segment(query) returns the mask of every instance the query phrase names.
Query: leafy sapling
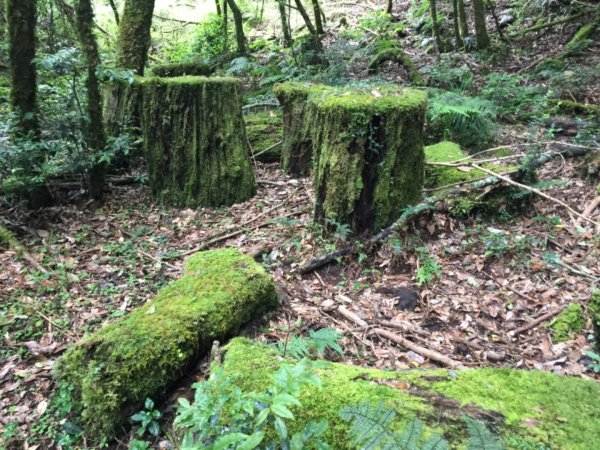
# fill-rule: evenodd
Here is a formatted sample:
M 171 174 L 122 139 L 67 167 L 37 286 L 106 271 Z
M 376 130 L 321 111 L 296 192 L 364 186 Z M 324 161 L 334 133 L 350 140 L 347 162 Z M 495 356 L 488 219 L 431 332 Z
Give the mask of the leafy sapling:
M 139 423 L 139 427 L 137 431 L 138 435 L 142 436 L 147 432 L 156 437 L 160 432 L 160 426 L 158 421 L 162 415 L 160 411 L 154 409 L 154 402 L 150 398 L 146 398 L 144 405 L 145 409 L 131 416 L 132 421 Z

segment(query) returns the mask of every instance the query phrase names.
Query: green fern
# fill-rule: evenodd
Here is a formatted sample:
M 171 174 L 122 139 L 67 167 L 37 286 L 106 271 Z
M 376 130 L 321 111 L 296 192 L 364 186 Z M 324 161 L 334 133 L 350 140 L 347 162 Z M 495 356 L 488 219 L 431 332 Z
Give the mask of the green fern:
M 344 351 L 338 342 L 342 335 L 333 329 L 328 327 L 315 331 L 310 329 L 308 337 L 299 336 L 291 333 L 286 341 L 279 341 L 276 345 L 278 351 L 283 355 L 298 359 L 315 356 L 323 358 L 327 350 L 329 349 L 343 355 Z
M 449 449 L 449 444 L 444 438 L 437 434 L 430 435 L 420 446 L 424 432 L 423 422 L 416 418 L 412 419 L 400 433 L 393 430 L 392 425 L 396 417 L 396 412 L 380 401 L 376 406 L 367 401 L 353 406 L 346 406 L 340 413 L 341 418 L 347 422 L 352 421 L 349 434 L 354 446 L 363 450 L 445 450 Z M 488 430 L 482 422 L 464 416 L 469 435 L 467 450 L 503 450 L 502 444 L 499 438 Z

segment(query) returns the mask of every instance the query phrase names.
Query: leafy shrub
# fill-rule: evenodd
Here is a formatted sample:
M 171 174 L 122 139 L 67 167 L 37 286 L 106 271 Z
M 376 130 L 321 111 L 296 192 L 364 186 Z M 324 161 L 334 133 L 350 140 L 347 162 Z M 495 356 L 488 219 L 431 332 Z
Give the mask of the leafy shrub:
M 320 381 L 313 371 L 313 364 L 306 359 L 291 367 L 284 364 L 273 377 L 273 383 L 265 392 L 252 392 L 244 393 L 237 387 L 233 385 L 233 379 L 225 375 L 222 369 L 212 374 L 208 380 L 194 384 L 195 393 L 194 402 L 190 404 L 186 399 L 180 397 L 178 411 L 174 423 L 175 428 L 184 434 L 181 443 L 181 450 L 204 449 L 222 449 L 231 448 L 251 450 L 256 448 L 300 450 L 309 448 L 324 449 L 330 448 L 320 438 L 328 426 L 326 422 L 311 422 L 302 430 L 290 436 L 286 422 L 294 419 L 293 408 L 302 406 L 298 400 L 302 387 L 308 385 L 320 386 Z
M 448 67 L 447 61 L 436 65 L 427 73 L 428 85 L 437 88 L 462 93 L 469 90 L 473 84 L 473 74 L 467 65 L 463 65 L 459 67 Z
M 482 98 L 465 96 L 448 91 L 443 91 L 435 89 L 429 89 L 430 100 L 427 112 L 427 132 L 433 141 L 450 140 L 458 143 L 463 147 L 478 149 L 489 145 L 495 138 L 497 130 L 495 109 L 492 103 Z
M 526 84 L 526 79 L 519 75 L 500 73 L 492 73 L 487 76 L 487 86 L 481 91 L 481 96 L 495 104 L 498 115 L 502 118 L 507 118 L 514 117 L 520 120 L 525 120 L 541 116 L 546 106 L 546 89 L 538 86 L 530 86 Z

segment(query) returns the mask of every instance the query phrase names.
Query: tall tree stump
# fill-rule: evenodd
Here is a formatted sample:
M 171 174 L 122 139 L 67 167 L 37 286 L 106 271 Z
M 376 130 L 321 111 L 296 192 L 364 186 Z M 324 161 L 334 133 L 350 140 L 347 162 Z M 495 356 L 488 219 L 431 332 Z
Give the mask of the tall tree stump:
M 241 88 L 238 80 L 231 78 L 177 77 L 145 80 L 142 84 L 143 104 L 142 130 L 145 151 L 149 167 L 149 182 L 155 196 L 163 203 L 174 206 L 197 207 L 212 207 L 233 204 L 247 200 L 257 191 L 249 154 L 249 150 L 244 128 L 241 105 Z
M 282 106 L 284 131 L 283 146 L 281 153 L 281 169 L 292 176 L 305 176 L 310 171 L 313 151 L 312 141 L 313 127 L 311 119 L 311 110 L 308 104 L 309 95 L 328 90 L 325 86 L 296 82 L 292 82 L 275 85 L 273 91 Z
M 141 78 L 137 78 L 131 83 L 124 81 L 114 81 L 109 83 L 105 83 L 102 87 L 103 115 L 105 130 L 108 136 L 116 137 L 128 129 L 139 129 L 141 125 L 142 101 Z
M 348 224 L 355 233 L 378 231 L 396 220 L 406 206 L 417 203 L 420 199 L 424 177 L 423 124 L 426 105 L 426 93 L 415 90 L 402 90 L 392 87 L 367 88 L 363 91 L 336 89 L 310 98 L 308 108 L 315 108 L 313 123 L 314 179 L 316 198 L 314 217 L 316 221 L 326 224 L 332 220 L 339 224 Z

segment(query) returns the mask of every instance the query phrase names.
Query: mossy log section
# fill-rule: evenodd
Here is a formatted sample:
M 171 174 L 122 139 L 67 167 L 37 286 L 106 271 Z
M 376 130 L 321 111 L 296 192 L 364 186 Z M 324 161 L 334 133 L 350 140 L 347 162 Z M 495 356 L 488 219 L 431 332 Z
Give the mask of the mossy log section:
M 124 81 L 114 81 L 109 83 L 105 83 L 102 87 L 103 117 L 105 129 L 107 136 L 117 137 L 126 130 L 135 129 L 139 129 L 141 125 L 142 101 L 141 78 L 137 78 L 131 83 Z
M 213 72 L 210 66 L 201 62 L 189 62 L 187 63 L 178 63 L 155 65 L 151 67 L 152 74 L 159 77 L 197 76 L 209 76 Z
M 106 325 L 69 348 L 57 364 L 56 374 L 59 380 L 73 385 L 76 399 L 82 407 L 82 417 L 87 436 L 95 440 L 111 437 L 117 426 L 125 422 L 132 413 L 141 409 L 145 398 L 159 399 L 165 395 L 170 384 L 184 374 L 185 369 L 200 356 L 208 353 L 213 340 L 221 340 L 233 335 L 241 326 L 277 304 L 277 295 L 273 281 L 263 268 L 250 257 L 233 248 L 197 253 L 186 262 L 184 276 L 162 288 L 154 299 L 116 322 Z
M 377 47 L 377 52 L 369 62 L 368 67 L 369 72 L 375 73 L 382 64 L 389 61 L 401 65 L 406 71 L 411 82 L 417 85 L 421 85 L 425 82 L 411 58 L 406 54 L 402 48 L 395 44 L 386 44 L 390 41 L 383 41 Z
M 316 200 L 314 215 L 316 221 L 326 225 L 331 218 L 340 224 L 347 224 L 356 233 L 378 231 L 396 220 L 405 207 L 420 202 L 424 175 L 423 128 L 427 97 L 425 92 L 384 86 L 362 90 L 334 89 L 309 98 L 309 108 L 315 108 L 313 144 L 314 171 L 313 175 Z
M 281 169 L 292 176 L 306 176 L 311 168 L 313 148 L 312 142 L 314 125 L 311 121 L 308 100 L 311 93 L 317 93 L 328 89 L 323 86 L 297 82 L 290 82 L 273 86 L 273 92 L 282 106 L 284 134 L 281 155 Z
M 467 432 L 463 419 L 464 415 L 480 420 L 502 437 L 516 437 L 557 449 L 586 450 L 596 448 L 600 438 L 600 402 L 600 386 L 595 382 L 572 377 L 560 377 L 548 372 L 507 369 L 473 369 L 461 371 L 430 370 L 384 371 L 334 363 L 317 371 L 323 387 L 306 387 L 299 398 L 302 407 L 292 409 L 295 419 L 290 425 L 290 433 L 300 430 L 310 421 L 328 420 L 328 427 L 323 438 L 334 449 L 355 449 L 349 440 L 349 424 L 339 418 L 342 407 L 369 400 L 373 405 L 381 401 L 398 413 L 392 429 L 400 430 L 415 416 L 426 423 L 426 434 L 437 432 L 450 441 L 453 448 L 465 448 Z M 234 384 L 244 391 L 263 391 L 272 384 L 272 377 L 282 363 L 294 364 L 293 361 L 284 361 L 271 349 L 242 338 L 236 338 L 225 348 L 224 371 L 234 377 Z M 531 443 L 531 448 L 539 448 Z
M 173 206 L 198 207 L 213 207 L 233 204 L 248 200 L 256 192 L 256 185 L 249 155 L 249 150 L 243 123 L 241 99 L 241 87 L 239 81 L 233 78 L 175 77 L 171 78 L 151 78 L 142 82 L 143 100 L 143 113 L 142 126 L 144 146 L 149 168 L 149 181 L 153 192 L 160 202 Z

